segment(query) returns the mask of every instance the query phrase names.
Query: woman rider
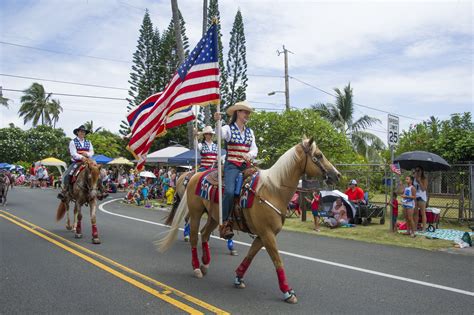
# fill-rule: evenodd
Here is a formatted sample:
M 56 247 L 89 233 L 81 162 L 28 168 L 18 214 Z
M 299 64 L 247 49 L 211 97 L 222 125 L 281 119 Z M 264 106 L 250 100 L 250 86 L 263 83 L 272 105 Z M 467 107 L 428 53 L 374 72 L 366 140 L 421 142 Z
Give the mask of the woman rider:
M 250 128 L 246 126 L 249 119 L 250 115 L 254 110 L 247 101 L 241 101 L 229 107 L 226 112 L 231 118 L 230 123 L 221 128 L 221 135 L 225 142 L 225 146 L 227 153 L 224 168 L 224 195 L 222 208 L 223 224 L 219 228 L 220 236 L 225 239 L 229 239 L 233 237 L 232 225 L 229 221 L 230 212 L 232 208 L 234 199 L 235 184 L 238 174 L 250 165 L 251 160 L 256 158 L 258 151 L 256 144 L 254 133 Z M 221 114 L 217 111 L 213 117 L 218 122 L 221 118 Z

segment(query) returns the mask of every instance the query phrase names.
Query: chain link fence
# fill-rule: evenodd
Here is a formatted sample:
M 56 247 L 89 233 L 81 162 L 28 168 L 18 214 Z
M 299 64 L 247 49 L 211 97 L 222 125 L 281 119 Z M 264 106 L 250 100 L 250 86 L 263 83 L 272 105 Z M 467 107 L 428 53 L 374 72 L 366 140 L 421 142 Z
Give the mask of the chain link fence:
M 437 208 L 441 210 L 440 215 L 440 220 L 456 221 L 461 222 L 470 220 L 474 220 L 473 202 L 474 196 L 474 164 L 471 163 L 467 164 L 459 164 L 453 165 L 449 171 L 435 172 L 427 173 L 429 183 L 428 188 L 428 207 Z M 339 164 L 335 166 L 343 176 L 337 186 L 328 187 L 320 180 L 304 180 L 301 190 L 303 197 L 311 198 L 311 192 L 316 189 L 323 190 L 330 190 L 337 189 L 343 192 L 347 189 L 350 180 L 355 179 L 360 187 L 369 194 L 369 203 L 381 206 L 387 206 L 390 201 L 390 196 L 392 179 L 392 175 L 389 165 L 379 164 Z M 411 172 L 402 170 L 402 175 L 400 178 L 403 180 L 405 176 L 411 175 Z M 399 181 L 399 176 L 394 176 L 395 190 Z M 309 205 L 303 202 L 303 209 L 309 209 Z M 387 213 L 389 213 L 389 207 L 387 207 Z

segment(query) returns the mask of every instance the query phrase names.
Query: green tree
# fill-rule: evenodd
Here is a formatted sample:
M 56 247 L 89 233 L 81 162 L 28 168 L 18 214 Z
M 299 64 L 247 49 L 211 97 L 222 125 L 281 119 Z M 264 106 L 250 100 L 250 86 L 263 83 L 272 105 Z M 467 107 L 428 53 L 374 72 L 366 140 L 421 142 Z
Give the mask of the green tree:
M 400 142 L 395 153 L 398 154 L 409 151 L 419 150 L 432 152 L 441 156 L 451 163 L 474 160 L 474 124 L 472 120 L 472 115 L 469 111 L 461 114 L 459 113 L 452 114 L 450 119 L 442 121 L 432 116 L 430 119 L 419 124 L 410 126 L 409 130 L 401 133 L 400 138 Z
M 129 111 L 155 92 L 153 88 L 154 78 L 153 69 L 153 63 L 156 59 L 157 50 L 155 34 L 148 10 L 146 10 L 140 30 L 140 34 L 137 45 L 137 49 L 133 55 L 133 63 L 129 81 L 130 85 L 128 103 L 127 110 Z M 130 131 L 127 121 L 122 121 L 120 132 L 123 135 L 127 135 Z
M 259 151 L 257 159 L 263 160 L 263 167 L 269 167 L 275 163 L 277 159 L 291 147 L 300 142 L 304 136 L 310 137 L 313 136 L 318 146 L 332 163 L 353 163 L 358 161 L 356 154 L 352 149 L 349 142 L 344 135 L 336 131 L 330 123 L 320 117 L 318 113 L 310 109 L 297 110 L 285 111 L 281 113 L 271 112 L 257 112 L 253 113 L 248 125 L 254 130 L 257 144 Z
M 16 127 L 12 124 L 9 128 L 0 128 L 0 161 L 8 163 L 13 163 L 20 160 L 27 160 L 27 155 L 28 157 L 30 151 L 27 145 L 26 138 L 26 132 L 20 128 Z
M 49 99 L 53 93 L 46 94 L 44 88 L 41 84 L 34 82 L 32 86 L 24 91 L 25 94 L 21 97 L 21 106 L 19 110 L 19 116 L 24 118 L 24 125 L 30 121 L 32 121 L 32 126 L 37 126 L 41 119 L 41 125 L 46 124 L 50 126 L 55 118 L 57 122 L 59 114 L 62 110 L 59 100 L 54 100 L 50 101 Z
M 375 135 L 366 131 L 367 128 L 377 123 L 381 123 L 379 119 L 365 115 L 354 121 L 353 91 L 349 83 L 345 88 L 343 92 L 336 88 L 334 89 L 337 95 L 336 100 L 336 104 L 321 104 L 313 105 L 312 108 L 320 114 L 324 118 L 333 124 L 334 127 L 349 139 L 355 151 L 370 161 L 377 161 L 381 159 L 379 151 L 385 148 L 384 143 Z
M 126 145 L 126 142 L 121 136 L 104 129 L 90 134 L 86 137 L 93 145 L 95 154 L 102 154 L 111 157 L 117 157 L 121 156 L 131 158 L 131 154 L 125 149 Z
M 50 102 L 49 107 L 49 111 L 51 119 L 52 127 L 55 128 L 57 123 L 59 119 L 59 114 L 62 113 L 63 109 L 60 104 L 60 101 L 58 100 L 54 100 L 54 99 Z
M 50 126 L 45 126 L 41 125 L 34 128 L 30 128 L 26 133 L 26 140 L 29 150 L 28 159 L 24 159 L 22 160 L 37 161 L 49 157 L 55 157 L 64 161 L 69 161 L 70 157 L 68 150 L 68 146 L 70 139 L 67 137 L 62 129 L 55 129 Z
M 231 38 L 229 44 L 229 49 L 227 63 L 227 73 L 229 81 L 229 91 L 225 103 L 227 107 L 235 103 L 246 99 L 247 78 L 246 45 L 243 20 L 240 8 L 236 14 L 232 30 L 230 34 Z

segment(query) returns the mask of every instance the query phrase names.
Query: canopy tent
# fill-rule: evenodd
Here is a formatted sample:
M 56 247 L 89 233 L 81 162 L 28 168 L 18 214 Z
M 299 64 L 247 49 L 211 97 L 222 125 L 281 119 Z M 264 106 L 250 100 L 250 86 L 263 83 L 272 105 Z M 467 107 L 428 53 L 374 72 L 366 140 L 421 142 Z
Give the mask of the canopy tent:
M 189 150 L 168 159 L 168 164 L 179 165 L 194 165 L 195 163 L 195 151 L 193 150 Z M 224 158 L 226 153 L 226 151 L 225 150 L 221 150 L 221 157 Z M 200 162 L 200 156 L 198 152 L 198 156 L 197 160 L 199 164 Z
M 6 163 L 0 163 L 0 169 L 5 169 L 9 170 L 13 165 Z
M 151 153 L 147 155 L 146 162 L 149 163 L 168 163 L 169 158 L 175 157 L 179 154 L 186 152 L 190 150 L 182 146 L 171 146 Z
M 126 165 L 133 166 L 133 162 L 132 162 L 127 159 L 122 157 L 117 157 L 119 158 L 116 158 L 107 163 L 109 165 Z
M 52 157 L 50 157 L 39 161 L 36 163 L 40 163 L 45 166 L 56 166 L 58 170 L 62 177 L 63 171 L 63 167 L 65 171 L 67 167 L 67 166 L 65 162 L 56 158 Z
M 102 164 L 106 164 L 111 161 L 113 160 L 113 159 L 104 155 L 94 155 L 92 158 L 97 162 L 95 163 Z

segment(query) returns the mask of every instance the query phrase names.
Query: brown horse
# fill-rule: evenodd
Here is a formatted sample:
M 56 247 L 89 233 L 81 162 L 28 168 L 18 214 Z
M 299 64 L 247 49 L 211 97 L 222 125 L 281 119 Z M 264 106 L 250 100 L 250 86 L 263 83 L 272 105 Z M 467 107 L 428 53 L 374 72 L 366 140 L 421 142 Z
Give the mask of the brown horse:
M 98 182 L 100 174 L 100 166 L 97 165 L 96 162 L 90 159 L 87 159 L 83 162 L 84 168 L 79 174 L 76 181 L 74 182 L 72 191 L 67 191 L 65 201 L 61 201 L 57 210 L 56 220 L 58 221 L 62 219 L 67 211 L 68 214 L 66 228 L 69 230 L 75 227 L 75 238 L 82 238 L 82 228 L 81 224 L 82 216 L 81 207 L 86 204 L 89 204 L 92 228 L 92 243 L 96 244 L 100 244 L 96 222 L 97 197 L 98 191 Z M 69 216 L 69 204 L 73 200 L 75 204 L 74 209 L 74 225 L 71 227 Z
M 6 206 L 7 202 L 7 197 L 9 189 L 11 183 L 10 182 L 9 176 L 4 172 L 0 172 L 0 204 L 1 202 L 2 206 Z
M 256 188 L 256 194 L 255 201 L 251 207 L 243 210 L 244 217 L 252 234 L 256 235 L 247 255 L 236 270 L 235 286 L 239 288 L 245 288 L 243 277 L 255 256 L 264 245 L 275 266 L 280 288 L 284 295 L 284 300 L 289 303 L 296 303 L 297 299 L 294 292 L 287 282 L 283 264 L 278 251 L 276 240 L 276 235 L 281 231 L 285 219 L 287 206 L 296 189 L 300 177 L 305 174 L 311 177 L 321 176 L 330 184 L 339 181 L 340 174 L 326 158 L 316 145 L 312 139 L 303 139 L 302 143 L 296 145 L 283 154 L 270 169 L 260 171 L 260 179 Z M 219 216 L 217 204 L 201 198 L 195 194 L 196 187 L 200 184 L 200 176 L 193 176 L 188 183 L 186 191 L 178 208 L 170 230 L 166 237 L 158 242 L 160 250 L 164 251 L 171 247 L 177 236 L 178 227 L 188 209 L 190 216 L 190 232 L 192 252 L 192 264 L 195 276 L 200 278 L 207 273 L 211 258 L 208 242 L 212 231 L 218 226 Z M 199 263 L 197 248 L 199 225 L 201 216 L 207 211 L 212 220 L 208 220 L 201 233 L 202 249 L 202 264 Z

